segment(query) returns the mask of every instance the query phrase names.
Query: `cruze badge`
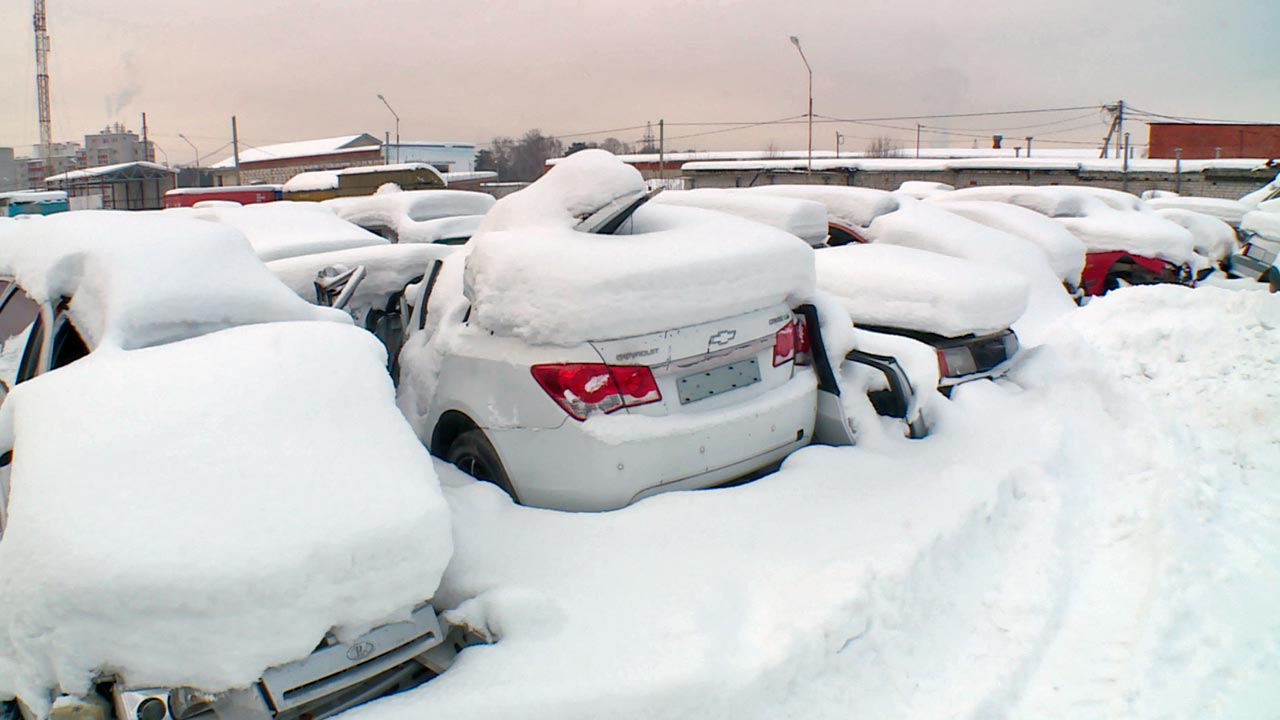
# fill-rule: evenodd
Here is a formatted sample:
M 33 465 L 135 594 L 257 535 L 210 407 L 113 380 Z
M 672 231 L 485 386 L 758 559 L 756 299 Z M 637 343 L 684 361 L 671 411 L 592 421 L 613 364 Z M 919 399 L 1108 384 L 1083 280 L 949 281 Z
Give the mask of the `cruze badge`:
M 346 657 L 352 661 L 360 661 L 368 658 L 373 655 L 376 649 L 372 643 L 366 642 L 360 642 L 350 647 L 346 653 Z
M 709 338 L 708 347 L 723 346 L 731 342 L 736 336 L 736 331 L 732 330 L 721 330 Z

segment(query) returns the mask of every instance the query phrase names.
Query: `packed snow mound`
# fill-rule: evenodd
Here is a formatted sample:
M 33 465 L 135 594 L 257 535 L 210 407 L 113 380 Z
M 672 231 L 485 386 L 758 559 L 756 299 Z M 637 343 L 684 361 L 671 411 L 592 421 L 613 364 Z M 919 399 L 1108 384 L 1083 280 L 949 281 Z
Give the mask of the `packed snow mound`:
M 18 697 L 40 713 L 47 711 L 51 691 L 85 692 L 96 672 L 113 672 L 133 686 L 185 686 L 214 691 L 250 684 L 268 667 L 307 656 L 333 626 L 346 638 L 391 619 L 402 619 L 417 604 L 432 597 L 452 552 L 450 519 L 427 453 L 397 410 L 382 348 L 374 337 L 348 325 L 308 322 L 237 327 L 165 346 L 131 351 L 102 351 L 16 386 L 0 408 L 0 446 L 13 449 L 10 519 L 0 546 L 0 681 L 0 698 Z
M 793 235 L 761 224 L 703 209 L 645 204 L 633 215 L 628 234 L 598 235 L 550 225 L 482 232 L 468 241 L 464 293 L 471 302 L 471 321 L 501 335 L 519 337 L 532 344 L 573 345 L 587 341 L 631 336 L 720 319 L 785 302 L 795 304 L 813 293 L 813 250 Z M 449 262 L 463 262 L 461 254 L 450 257 Z M 548 176 L 566 166 L 561 163 Z M 493 211 L 502 210 L 502 200 Z
M 1251 232 L 1269 240 L 1280 241 L 1280 213 L 1276 213 L 1264 211 L 1251 211 L 1245 215 L 1241 222 L 1241 232 Z
M 604 150 L 589 149 L 577 152 L 562 160 L 531 185 L 498 201 L 489 211 L 477 232 L 483 233 L 544 227 L 572 228 L 579 222 L 614 201 L 631 196 L 640 197 L 648 189 L 639 171 Z
M 329 209 L 318 203 L 306 202 L 279 201 L 244 206 L 206 205 L 202 203 L 200 207 L 167 209 L 162 213 L 188 216 L 233 227 L 242 233 L 262 260 L 267 261 L 300 255 L 375 245 L 385 245 L 388 241 L 358 226 L 339 218 Z
M 950 213 L 938 205 L 902 197 L 897 211 L 878 216 L 862 234 L 874 244 L 890 244 L 924 250 L 967 260 L 982 266 L 1012 271 L 1025 281 L 1028 293 L 1023 312 L 1016 316 L 1012 328 L 1023 338 L 1033 342 L 1046 327 L 1075 306 L 1065 291 L 1061 279 L 1053 270 L 1043 252 L 1036 246 L 1018 237 Z
M 947 203 L 939 206 L 949 212 L 981 224 L 1023 239 L 1035 245 L 1045 254 L 1055 274 L 1065 282 L 1078 286 L 1085 261 L 1085 248 L 1082 242 L 1060 224 L 1041 214 L 1028 209 L 1007 203 L 977 200 L 960 203 Z
M 898 210 L 899 197 L 885 191 L 868 188 L 840 186 L 798 185 L 769 185 L 750 188 L 750 192 L 816 201 L 826 205 L 829 221 L 854 230 L 868 226 L 877 217 Z
M 338 217 L 366 228 L 381 226 L 396 232 L 398 242 L 433 242 L 436 238 L 428 239 L 434 226 L 425 226 L 424 222 L 459 216 L 483 216 L 495 203 L 494 197 L 484 193 L 454 190 L 419 190 L 403 192 L 380 192 L 372 196 L 337 198 L 320 203 L 333 210 Z
M 1208 267 L 1207 259 L 1194 253 L 1195 244 L 1190 232 L 1146 209 L 1137 198 L 1126 193 L 1096 189 L 1086 190 L 1071 186 L 990 186 L 963 189 L 935 198 L 936 202 L 964 202 L 975 200 L 1006 202 L 1036 211 L 1058 221 L 1084 243 L 1087 253 L 1123 251 L 1144 257 L 1156 258 L 1178 265 L 1188 265 L 1194 268 Z M 1136 210 L 1118 210 L 1107 201 L 1119 204 L 1132 203 Z
M 1239 225 L 1245 213 L 1251 208 L 1238 200 L 1229 199 L 1173 195 L 1161 197 L 1144 198 L 1147 205 L 1152 209 L 1157 211 L 1165 209 L 1179 209 L 1187 211 L 1193 211 L 1210 216 L 1233 226 Z
M 826 207 L 819 202 L 783 197 L 764 197 L 754 193 L 749 194 L 737 189 L 698 189 L 696 190 L 665 192 L 655 197 L 654 202 L 662 204 L 696 207 L 719 211 L 775 227 L 797 236 L 812 246 L 824 245 L 828 235 Z
M 462 215 L 453 217 L 446 217 L 401 225 L 397 233 L 397 243 L 425 243 L 462 244 L 476 233 L 484 219 L 484 215 Z
M 456 250 L 455 246 L 425 244 L 383 245 L 288 258 L 267 263 L 267 268 L 300 297 L 310 302 L 316 302 L 315 281 L 318 273 L 321 269 L 332 267 L 342 271 L 359 266 L 365 267 L 366 275 L 357 287 L 347 309 L 376 307 L 382 310 L 388 299 L 403 289 L 405 285 L 424 275 L 433 261 L 442 259 Z
M 163 213 L 142 214 L 108 211 L 66 213 L 0 225 L 0 274 L 11 276 L 38 302 L 53 305 L 62 297 L 73 297 L 67 312 L 90 348 L 108 346 L 131 349 L 187 338 L 237 325 L 298 320 L 343 320 L 342 313 L 309 305 L 280 283 L 254 254 L 242 234 L 228 227 Z
M 888 244 L 850 244 L 814 253 L 818 288 L 835 296 L 857 325 L 881 326 L 927 332 L 949 337 L 996 332 L 1010 327 L 1026 310 L 1028 289 L 1026 281 L 1007 271 L 927 251 Z
M 1236 249 L 1237 232 L 1230 225 L 1217 217 L 1197 211 L 1174 207 L 1155 209 L 1156 214 L 1185 228 L 1191 233 L 1195 244 L 1195 252 L 1215 263 L 1225 260 Z

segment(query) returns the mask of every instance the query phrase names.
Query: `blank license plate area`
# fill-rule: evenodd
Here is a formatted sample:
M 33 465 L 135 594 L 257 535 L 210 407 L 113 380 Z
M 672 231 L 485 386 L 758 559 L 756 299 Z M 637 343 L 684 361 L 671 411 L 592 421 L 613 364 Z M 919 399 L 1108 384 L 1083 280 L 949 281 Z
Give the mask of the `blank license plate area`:
M 677 381 L 680 404 L 687 404 L 716 395 L 720 393 L 751 385 L 761 380 L 757 358 L 747 359 L 681 377 Z

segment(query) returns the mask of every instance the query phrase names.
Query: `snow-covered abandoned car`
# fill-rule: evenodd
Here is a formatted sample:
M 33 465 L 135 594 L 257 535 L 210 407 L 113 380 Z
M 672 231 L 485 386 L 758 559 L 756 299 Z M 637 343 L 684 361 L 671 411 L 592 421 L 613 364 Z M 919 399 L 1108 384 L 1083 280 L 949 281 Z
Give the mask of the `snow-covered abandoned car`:
M 449 517 L 429 458 L 392 402 L 382 346 L 337 311 L 308 305 L 271 276 L 240 233 L 218 225 L 170 215 L 84 212 L 0 226 L 0 355 L 5 376 L 0 416 L 0 635 L 0 706 L 30 718 L 145 720 L 323 718 L 368 700 L 419 684 L 447 668 L 469 633 L 442 620 L 430 603 L 452 551 Z
M 339 198 L 324 201 L 323 205 L 332 210 L 341 218 L 397 243 L 431 243 L 460 244 L 473 234 L 481 218 L 495 203 L 494 197 L 484 193 L 454 190 L 430 190 L 402 191 L 393 186 L 368 196 Z
M 1231 259 L 1231 273 L 1240 277 L 1250 278 L 1269 284 L 1272 291 L 1280 290 L 1280 213 L 1256 210 L 1246 214 L 1242 221 L 1240 231 L 1242 246 Z
M 930 202 L 947 203 L 977 200 L 1005 202 L 1036 211 L 1059 222 L 1083 242 L 1086 248 L 1086 261 L 1080 283 L 1086 295 L 1099 295 L 1119 286 L 1165 282 L 1193 285 L 1198 276 L 1212 270 L 1212 262 L 1195 252 L 1195 240 L 1186 229 L 1156 214 L 1136 197 L 1119 191 L 1062 186 L 989 186 L 962 189 L 934 197 Z

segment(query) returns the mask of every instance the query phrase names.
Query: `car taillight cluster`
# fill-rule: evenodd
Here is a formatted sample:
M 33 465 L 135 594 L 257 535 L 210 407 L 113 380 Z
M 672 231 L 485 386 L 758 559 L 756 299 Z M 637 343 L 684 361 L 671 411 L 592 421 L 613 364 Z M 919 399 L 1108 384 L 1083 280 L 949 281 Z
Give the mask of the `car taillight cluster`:
M 773 366 L 775 367 L 794 360 L 797 365 L 807 365 L 811 363 L 810 346 L 810 335 L 804 317 L 799 316 L 776 332 L 773 353 Z
M 566 413 L 580 421 L 595 413 L 609 413 L 625 407 L 634 407 L 660 401 L 661 394 L 651 370 L 646 366 L 612 366 L 601 363 L 537 364 L 531 368 L 533 377 L 543 389 Z

